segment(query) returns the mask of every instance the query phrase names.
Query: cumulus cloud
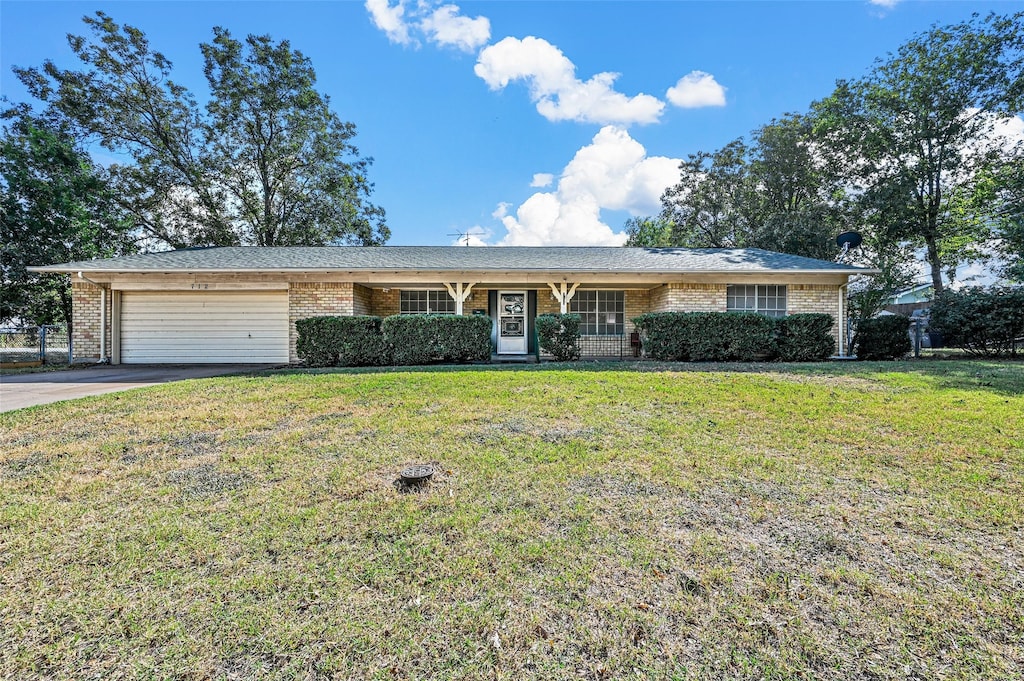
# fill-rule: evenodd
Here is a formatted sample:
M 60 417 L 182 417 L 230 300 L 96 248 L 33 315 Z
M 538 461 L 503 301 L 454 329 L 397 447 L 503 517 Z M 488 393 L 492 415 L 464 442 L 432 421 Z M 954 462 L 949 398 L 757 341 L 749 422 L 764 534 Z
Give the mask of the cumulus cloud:
M 646 149 L 623 129 L 615 126 L 606 126 L 597 133 L 590 144 L 580 149 L 564 169 L 555 191 L 535 193 L 519 206 L 514 215 L 508 213 L 508 205 L 502 206 L 499 217 L 508 233 L 498 245 L 622 245 L 626 239 L 625 233 L 615 231 L 601 220 L 601 209 L 630 211 L 633 215 L 652 214 L 660 211 L 660 197 L 666 187 L 678 181 L 679 159 L 646 156 Z
M 422 19 L 419 25 L 430 41 L 443 46 L 451 46 L 467 52 L 473 52 L 488 42 L 490 38 L 490 21 L 485 17 L 470 18 L 459 14 L 460 10 L 456 5 L 446 4 L 433 10 L 429 15 Z
M 365 5 L 370 14 L 374 25 L 385 33 L 391 42 L 406 45 L 413 43 L 409 29 L 409 25 L 405 20 L 405 0 L 399 0 L 393 5 L 387 0 L 366 0 Z
M 522 39 L 507 37 L 480 52 L 474 71 L 492 90 L 501 90 L 511 82 L 521 80 L 528 84 L 530 95 L 539 113 L 551 121 L 569 120 L 603 124 L 613 123 L 622 125 L 657 122 L 665 106 L 658 98 L 643 93 L 629 97 L 612 89 L 618 73 L 600 73 L 583 82 L 576 77 L 576 66 L 555 46 L 540 38 L 529 36 Z
M 869 4 L 886 9 L 891 9 L 897 5 L 901 0 L 869 0 Z
M 530 184 L 531 187 L 542 188 L 550 186 L 554 179 L 553 174 L 547 173 L 535 173 Z
M 696 108 L 714 106 L 725 106 L 726 102 L 725 93 L 725 88 L 716 81 L 713 75 L 699 70 L 694 70 L 680 79 L 675 86 L 669 88 L 666 94 L 667 99 L 675 106 L 683 108 Z
M 454 4 L 436 6 L 432 3 L 422 0 L 414 5 L 403 0 L 396 0 L 393 5 L 391 0 L 366 0 L 365 5 L 375 26 L 384 32 L 391 42 L 406 45 L 416 45 L 415 31 L 428 41 L 441 46 L 452 47 L 469 52 L 475 51 L 490 40 L 490 21 L 485 17 L 469 18 L 460 14 L 460 8 Z

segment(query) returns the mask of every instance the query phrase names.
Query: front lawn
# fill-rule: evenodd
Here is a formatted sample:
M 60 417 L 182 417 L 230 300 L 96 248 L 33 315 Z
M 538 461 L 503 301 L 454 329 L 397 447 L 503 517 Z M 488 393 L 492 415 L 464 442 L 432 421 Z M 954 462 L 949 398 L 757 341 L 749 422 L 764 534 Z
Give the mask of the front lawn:
M 293 371 L 196 380 L 0 414 L 0 678 L 358 679 L 721 679 L 1024 679 L 1024 363 L 947 361 L 943 362 L 736 366 L 625 364 L 436 370 Z M 401 467 L 434 461 L 436 480 L 421 492 L 404 492 L 393 484 Z

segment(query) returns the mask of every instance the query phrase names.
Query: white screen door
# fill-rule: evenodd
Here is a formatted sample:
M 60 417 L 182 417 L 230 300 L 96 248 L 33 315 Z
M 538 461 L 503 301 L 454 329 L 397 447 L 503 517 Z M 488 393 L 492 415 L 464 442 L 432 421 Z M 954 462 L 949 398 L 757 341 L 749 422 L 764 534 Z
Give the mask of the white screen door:
M 527 354 L 527 314 L 526 295 L 525 291 L 499 291 L 498 296 L 498 307 L 497 311 L 498 327 L 498 354 Z

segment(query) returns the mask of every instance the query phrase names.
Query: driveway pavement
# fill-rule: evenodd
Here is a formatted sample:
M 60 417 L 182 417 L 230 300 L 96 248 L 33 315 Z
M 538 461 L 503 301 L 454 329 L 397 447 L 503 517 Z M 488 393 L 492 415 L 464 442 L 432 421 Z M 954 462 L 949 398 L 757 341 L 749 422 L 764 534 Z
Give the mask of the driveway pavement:
M 268 368 L 273 365 L 137 365 L 97 366 L 81 369 L 8 375 L 0 375 L 0 412 L 59 401 L 131 389 L 180 380 L 209 377 L 233 373 L 246 373 Z

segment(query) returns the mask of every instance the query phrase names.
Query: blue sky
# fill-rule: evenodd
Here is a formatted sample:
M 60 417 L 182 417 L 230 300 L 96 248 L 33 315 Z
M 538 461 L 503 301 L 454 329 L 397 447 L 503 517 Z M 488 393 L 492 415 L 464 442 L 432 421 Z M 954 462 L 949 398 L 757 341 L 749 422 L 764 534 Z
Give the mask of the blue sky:
M 451 234 L 472 232 L 474 243 L 537 245 L 622 243 L 622 225 L 629 216 L 657 213 L 660 192 L 675 179 L 679 159 L 700 150 L 712 150 L 787 112 L 802 111 L 832 90 L 836 79 L 862 76 L 874 61 L 929 26 L 960 21 L 974 12 L 1013 12 L 1021 4 L 1006 2 L 458 2 L 371 0 L 367 2 L 4 2 L 0 3 L 0 90 L 11 101 L 26 101 L 27 95 L 10 71 L 11 66 L 34 66 L 50 58 L 63 68 L 75 65 L 64 36 L 85 31 L 80 17 L 101 10 L 146 32 L 152 46 L 174 61 L 174 78 L 205 97 L 199 43 L 210 40 L 212 26 L 225 26 L 238 38 L 253 32 L 287 40 L 311 58 L 324 91 L 341 117 L 356 124 L 359 151 L 376 159 L 369 175 L 376 186 L 373 200 L 386 209 L 394 245 L 453 243 Z

